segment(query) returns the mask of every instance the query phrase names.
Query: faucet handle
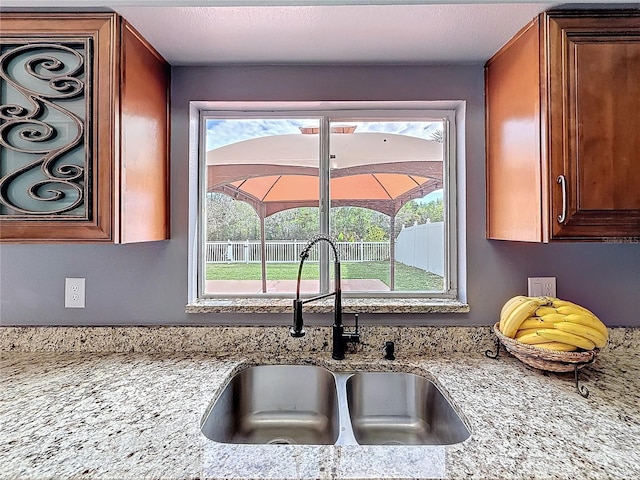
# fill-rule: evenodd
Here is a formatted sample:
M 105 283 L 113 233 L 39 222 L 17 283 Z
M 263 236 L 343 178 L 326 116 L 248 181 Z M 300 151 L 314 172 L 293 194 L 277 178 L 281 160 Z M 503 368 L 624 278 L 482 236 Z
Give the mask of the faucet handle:
M 354 318 L 355 316 L 355 330 L 351 332 L 343 332 L 342 334 L 342 338 L 343 338 L 345 342 L 354 343 L 360 343 L 359 324 L 358 319 L 359 315 L 355 313 Z

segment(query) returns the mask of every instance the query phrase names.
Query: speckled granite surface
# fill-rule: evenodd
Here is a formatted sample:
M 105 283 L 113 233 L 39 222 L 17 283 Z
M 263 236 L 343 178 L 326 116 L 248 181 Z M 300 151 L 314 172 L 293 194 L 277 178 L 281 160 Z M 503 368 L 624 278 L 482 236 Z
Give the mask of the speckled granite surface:
M 547 374 L 528 367 L 503 352 L 497 361 L 486 358 L 482 352 L 493 345 L 489 327 L 397 332 L 398 359 L 389 363 L 372 346 L 348 355 L 346 361 L 334 361 L 322 343 L 317 351 L 307 350 L 325 332 L 321 329 L 308 332 L 309 345 L 293 351 L 287 343 L 276 346 L 266 343 L 271 337 L 262 337 L 262 354 L 244 330 L 168 330 L 141 327 L 124 329 L 32 329 L 15 331 L 4 327 L 0 363 L 0 478 L 49 479 L 82 478 L 111 479 L 139 478 L 280 479 L 345 478 L 486 478 L 640 479 L 640 353 L 637 330 L 613 330 L 611 345 L 603 350 L 595 363 L 582 370 L 579 377 L 592 393 L 586 400 L 577 394 L 571 374 Z M 208 406 L 234 373 L 251 364 L 312 363 L 337 371 L 390 370 L 416 372 L 434 380 L 448 396 L 473 433 L 464 443 L 442 447 L 303 446 L 299 445 L 248 446 L 218 444 L 206 439 L 198 428 Z M 202 351 L 202 345 L 192 338 L 204 334 L 229 338 L 216 340 L 230 348 L 218 356 Z M 71 353 L 22 350 L 30 342 L 14 343 L 26 335 L 51 349 L 66 346 Z M 107 353 L 102 341 L 124 334 L 123 353 Z M 173 343 L 172 350 L 159 348 L 162 342 Z M 386 338 L 390 331 L 368 333 Z M 74 338 L 84 330 L 84 341 Z M 179 353 L 180 345 L 192 350 Z
M 394 313 L 398 314 L 415 313 L 466 313 L 470 311 L 468 304 L 446 299 L 416 298 L 359 298 L 343 296 L 342 303 L 344 313 L 374 313 L 379 314 Z M 292 299 L 267 298 L 263 299 L 257 298 L 216 298 L 200 300 L 186 306 L 186 313 L 248 313 L 271 314 L 292 313 Z M 334 303 L 333 299 L 310 303 L 305 306 L 305 312 L 312 313 L 333 313 Z
M 640 390 L 640 355 L 611 351 L 602 354 L 597 363 L 581 374 L 592 393 L 587 400 L 576 394 L 571 375 L 543 374 L 527 367 L 510 356 L 491 361 L 481 354 L 426 357 L 391 362 L 356 355 L 338 363 L 323 354 L 313 358 L 216 358 L 202 354 L 97 354 L 5 353 L 0 363 L 2 386 L 0 393 L 0 477 L 33 479 L 92 478 L 112 479 L 141 478 L 299 479 L 304 478 L 493 478 L 640 479 Z M 285 446 L 221 445 L 207 440 L 199 430 L 200 421 L 212 399 L 236 370 L 253 363 L 301 362 L 319 364 L 332 369 L 390 369 L 420 373 L 435 380 L 452 401 L 472 430 L 471 438 L 460 444 L 445 447 Z
M 331 327 L 321 327 L 305 326 L 306 336 L 293 339 L 289 334 L 289 326 L 230 327 L 220 326 L 177 326 L 173 327 L 0 327 L 0 351 L 101 352 L 143 352 L 148 353 L 203 352 L 222 355 L 237 352 L 263 354 L 269 352 L 273 354 L 292 353 L 299 354 L 329 351 L 331 342 Z M 399 352 L 415 354 L 427 354 L 431 352 L 466 352 L 477 351 L 479 343 L 488 345 L 493 342 L 494 335 L 490 327 L 411 327 L 361 326 L 361 343 L 352 347 L 352 351 L 365 354 L 376 354 L 380 352 L 385 341 L 394 341 Z
M 203 352 L 223 355 L 240 351 L 246 354 L 313 354 L 317 352 L 329 351 L 331 342 L 331 327 L 321 327 L 305 326 L 307 333 L 303 338 L 292 338 L 288 333 L 289 326 L 266 326 L 244 327 L 212 326 L 140 326 L 136 327 L 0 327 L 0 351 L 51 352 L 65 353 L 98 352 L 139 352 L 150 353 Z M 430 355 L 443 353 L 476 352 L 490 347 L 496 338 L 490 326 L 471 327 L 387 326 L 361 326 L 361 343 L 350 348 L 359 354 L 374 355 L 380 352 L 385 341 L 394 341 L 400 354 Z M 615 328 L 610 330 L 610 337 L 606 349 L 640 351 L 640 329 L 628 328 Z

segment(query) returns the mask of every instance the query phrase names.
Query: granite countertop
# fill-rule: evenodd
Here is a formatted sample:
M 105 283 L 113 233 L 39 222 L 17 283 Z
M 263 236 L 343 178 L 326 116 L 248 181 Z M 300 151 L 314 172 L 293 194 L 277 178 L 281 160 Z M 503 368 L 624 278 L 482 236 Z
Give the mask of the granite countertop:
M 591 390 L 586 400 L 576 392 L 572 374 L 542 373 L 503 353 L 495 361 L 483 356 L 484 346 L 492 347 L 486 328 L 483 347 L 464 352 L 415 352 L 399 348 L 397 361 L 384 361 L 379 353 L 365 350 L 349 354 L 345 361 L 332 360 L 327 350 L 260 354 L 247 347 L 242 355 L 215 355 L 199 352 L 30 352 L 10 348 L 5 344 L 0 353 L 0 426 L 0 478 L 48 479 L 83 478 L 109 479 L 140 478 L 186 479 L 419 478 L 501 478 L 640 479 L 640 355 L 638 348 L 604 348 L 595 363 L 580 371 L 580 380 Z M 309 362 L 335 370 L 397 370 L 422 374 L 434 380 L 455 406 L 472 432 L 469 439 L 459 444 L 446 446 L 378 446 L 228 445 L 211 442 L 198 429 L 206 409 L 231 376 L 248 365 Z
M 410 313 L 467 313 L 471 310 L 468 304 L 456 300 L 413 297 L 387 297 L 383 298 L 369 297 L 350 297 L 348 293 L 342 296 L 343 313 L 354 314 L 374 313 L 378 314 L 397 313 L 405 314 Z M 207 313 L 246 313 L 273 314 L 292 313 L 292 298 L 281 299 L 277 298 L 229 298 L 219 297 L 199 300 L 187 305 L 185 309 L 186 313 L 196 314 Z M 334 308 L 334 299 L 316 301 L 304 307 L 306 313 L 332 313 Z

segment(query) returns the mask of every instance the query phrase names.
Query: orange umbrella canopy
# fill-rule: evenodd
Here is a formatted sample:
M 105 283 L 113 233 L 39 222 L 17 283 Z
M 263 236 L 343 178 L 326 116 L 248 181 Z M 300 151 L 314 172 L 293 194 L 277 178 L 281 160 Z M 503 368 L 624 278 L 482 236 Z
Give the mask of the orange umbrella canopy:
M 330 159 L 331 164 L 330 187 L 332 206 L 360 206 L 393 215 L 408 201 L 422 197 L 443 186 L 442 159 L 444 146 L 438 142 L 397 134 L 367 132 L 367 133 L 331 134 Z M 283 210 L 305 206 L 319 206 L 319 179 L 318 174 L 319 140 L 317 135 L 299 134 L 288 134 L 262 137 L 231 144 L 207 152 L 207 192 L 221 192 L 251 204 L 263 218 Z

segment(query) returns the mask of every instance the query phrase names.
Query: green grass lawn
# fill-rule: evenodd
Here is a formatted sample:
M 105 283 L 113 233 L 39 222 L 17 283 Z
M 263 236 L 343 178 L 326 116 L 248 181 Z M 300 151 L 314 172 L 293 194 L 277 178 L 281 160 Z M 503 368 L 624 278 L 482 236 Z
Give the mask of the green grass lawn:
M 410 267 L 400 263 L 396 263 L 395 272 L 395 289 L 402 291 L 443 291 L 443 277 L 414 267 Z M 207 280 L 261 280 L 261 264 L 230 263 L 232 264 L 207 264 L 206 276 Z M 379 279 L 388 286 L 390 281 L 389 263 L 385 262 L 343 262 L 341 266 L 342 279 Z M 267 264 L 267 278 L 272 280 L 297 279 L 298 263 Z M 319 275 L 318 263 L 305 263 L 302 274 L 302 279 L 317 279 Z

